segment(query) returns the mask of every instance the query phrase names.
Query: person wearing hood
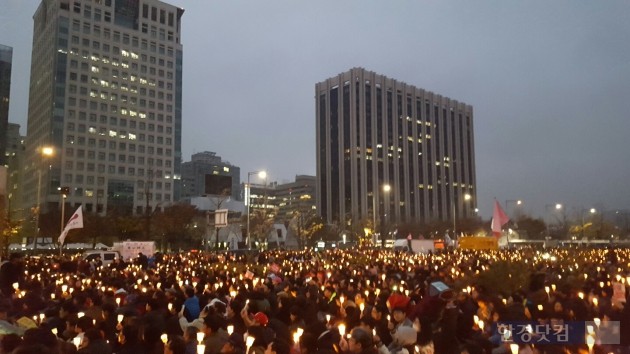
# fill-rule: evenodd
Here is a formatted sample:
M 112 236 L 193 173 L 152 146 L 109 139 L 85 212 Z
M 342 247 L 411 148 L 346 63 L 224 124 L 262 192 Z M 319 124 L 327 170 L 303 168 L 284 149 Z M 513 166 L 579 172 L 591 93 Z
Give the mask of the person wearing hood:
M 403 326 L 397 329 L 393 336 L 393 340 L 391 344 L 387 347 L 382 343 L 378 348 L 379 354 L 413 354 L 413 347 L 416 343 L 417 339 L 417 332 L 413 327 Z

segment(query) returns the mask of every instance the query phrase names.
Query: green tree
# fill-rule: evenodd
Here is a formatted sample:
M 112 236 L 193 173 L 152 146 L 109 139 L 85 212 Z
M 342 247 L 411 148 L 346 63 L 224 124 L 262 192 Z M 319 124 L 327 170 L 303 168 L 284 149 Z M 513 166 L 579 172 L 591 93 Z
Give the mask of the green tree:
M 523 215 L 517 219 L 515 224 L 512 225 L 518 232 L 522 238 L 527 239 L 540 240 L 544 239 L 546 230 L 546 225 L 542 219 L 538 219 Z
M 195 206 L 184 204 L 174 204 L 155 214 L 153 223 L 155 228 L 153 234 L 161 243 L 162 250 L 166 249 L 166 244 L 169 243 L 181 246 L 192 246 L 193 242 L 193 235 L 200 240 L 201 230 L 195 230 L 193 219 L 201 214 Z
M 312 243 L 314 235 L 321 229 L 324 227 L 322 218 L 317 215 L 315 211 L 312 210 L 298 211 L 293 212 L 293 216 L 289 223 L 289 229 L 296 235 L 298 243 L 298 247 L 302 248 Z
M 252 242 L 256 242 L 263 243 L 266 241 L 269 234 L 273 228 L 274 223 L 274 219 L 268 215 L 266 211 L 262 209 L 257 209 L 251 212 L 249 223 Z

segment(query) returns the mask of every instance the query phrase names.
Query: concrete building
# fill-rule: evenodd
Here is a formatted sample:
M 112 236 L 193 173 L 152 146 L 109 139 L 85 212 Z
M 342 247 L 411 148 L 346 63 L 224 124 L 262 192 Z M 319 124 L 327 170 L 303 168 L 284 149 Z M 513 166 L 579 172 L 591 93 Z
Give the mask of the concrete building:
M 388 223 L 407 222 L 422 222 L 432 220 L 448 220 L 472 216 L 475 208 L 476 192 L 473 120 L 473 107 L 468 105 L 361 68 L 355 68 L 316 84 L 317 211 L 329 222 L 342 222 L 349 218 L 358 219 L 382 217 Z M 473 197 L 466 201 L 467 193 Z M 386 185 L 392 189 L 386 191 Z
M 217 156 L 215 152 L 209 152 L 204 152 L 193 154 L 190 161 L 182 163 L 182 172 L 181 176 L 182 184 L 182 198 L 196 197 L 208 194 L 213 194 L 205 190 L 206 184 L 206 175 L 223 176 L 231 177 L 231 190 L 230 195 L 235 200 L 241 200 L 240 181 L 240 168 L 227 161 L 222 161 L 221 157 Z M 212 189 L 213 186 L 207 186 Z
M 19 202 L 21 199 L 22 184 L 20 182 L 22 178 L 22 171 L 21 169 L 24 152 L 24 137 L 19 134 L 20 125 L 9 122 L 6 134 L 6 151 L 5 155 L 6 159 L 7 175 L 7 196 L 10 200 L 9 209 L 10 207 L 13 214 L 19 207 Z
M 301 212 L 305 213 L 309 211 L 315 212 L 316 208 L 315 202 L 316 188 L 315 190 L 316 180 L 316 176 L 297 175 L 294 182 L 282 184 L 278 184 L 272 192 L 275 197 L 278 209 L 278 213 L 277 220 L 290 220 L 293 216 L 295 212 Z
M 120 1 L 110 0 L 91 1 L 83 0 L 42 0 L 34 15 L 34 25 L 24 179 L 23 209 L 30 208 L 41 202 L 42 213 L 60 206 L 59 187 L 68 187 L 67 208 L 73 209 L 82 204 L 87 212 L 142 214 L 147 209 L 159 208 L 179 199 L 181 166 L 182 92 L 182 61 L 183 49 L 180 38 L 183 9 L 155 0 Z
M 11 79 L 12 67 L 12 48 L 4 45 L 0 45 L 0 132 L 4 135 L 8 130 L 8 121 L 10 98 Z M 0 139 L 0 166 L 8 164 L 7 163 L 6 157 L 7 139 Z

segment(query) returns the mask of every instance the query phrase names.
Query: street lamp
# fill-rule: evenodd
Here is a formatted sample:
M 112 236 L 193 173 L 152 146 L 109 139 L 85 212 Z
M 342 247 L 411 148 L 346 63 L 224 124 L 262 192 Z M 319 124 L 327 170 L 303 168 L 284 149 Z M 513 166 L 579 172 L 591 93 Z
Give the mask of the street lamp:
M 383 196 L 383 207 L 381 210 L 381 230 L 380 234 L 381 238 L 381 245 L 384 249 L 385 243 L 386 224 L 385 221 L 385 196 L 389 197 L 389 193 L 391 190 L 391 186 L 388 184 L 384 184 L 383 186 L 382 184 Z
M 267 175 L 265 170 L 260 171 L 248 172 L 246 189 L 247 195 L 246 199 L 247 207 L 247 238 L 248 248 L 251 249 L 252 247 L 252 242 L 250 234 L 250 209 L 251 199 L 250 176 L 254 175 L 258 175 L 259 179 L 265 179 Z
M 545 211 L 546 211 L 553 207 L 555 211 L 558 211 L 562 209 L 563 207 L 561 203 L 557 203 L 555 204 L 546 204 L 545 207 Z M 547 222 L 546 226 L 547 232 L 547 236 L 550 237 L 549 230 L 549 225 Z
M 506 200 L 505 202 L 505 206 L 506 212 L 509 212 L 508 207 L 508 205 L 511 203 L 516 205 L 514 206 L 519 206 L 523 204 L 522 200 L 518 199 L 519 200 Z
M 37 198 L 36 209 L 36 233 L 33 248 L 33 254 L 36 251 L 40 228 L 39 227 L 40 218 L 41 198 L 41 191 L 42 169 L 42 165 L 44 158 L 52 156 L 54 153 L 54 149 L 49 146 L 45 146 L 40 148 L 39 154 L 40 160 L 38 166 Z
M 582 208 L 580 212 L 581 216 L 581 235 L 582 241 L 584 238 L 585 219 L 584 217 L 585 211 L 588 209 Z M 590 208 L 589 210 L 590 214 L 594 214 L 596 213 L 596 209 L 594 208 Z
M 453 231 L 455 241 L 457 239 L 456 224 L 456 205 L 454 195 L 453 197 L 452 205 L 453 225 Z M 470 194 L 466 193 L 465 195 L 464 193 L 464 201 L 468 201 L 473 198 L 472 197 Z

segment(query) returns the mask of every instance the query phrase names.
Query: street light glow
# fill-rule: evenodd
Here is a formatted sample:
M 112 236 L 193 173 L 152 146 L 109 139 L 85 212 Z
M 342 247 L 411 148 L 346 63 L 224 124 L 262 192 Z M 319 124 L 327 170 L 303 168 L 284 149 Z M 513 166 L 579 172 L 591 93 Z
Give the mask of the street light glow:
M 596 209 L 595 208 L 591 208 L 590 211 L 590 213 L 594 214 L 595 212 L 596 214 Z
M 385 184 L 384 186 L 383 184 L 383 191 L 385 192 L 389 192 L 391 190 L 391 186 L 389 184 Z
M 258 172 L 258 177 L 262 179 L 264 179 L 268 176 L 267 175 L 266 171 L 263 170 L 263 171 Z
M 555 205 L 555 209 L 560 210 L 558 209 L 562 209 L 562 204 L 558 203 Z
M 46 147 L 42 147 L 41 153 L 45 156 L 52 156 L 54 154 L 54 150 L 53 148 L 49 146 L 44 146 Z
M 468 201 L 469 200 L 473 197 L 469 194 L 465 194 L 464 196 L 464 200 Z

